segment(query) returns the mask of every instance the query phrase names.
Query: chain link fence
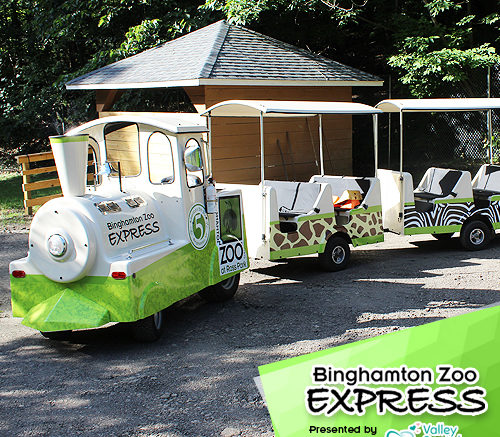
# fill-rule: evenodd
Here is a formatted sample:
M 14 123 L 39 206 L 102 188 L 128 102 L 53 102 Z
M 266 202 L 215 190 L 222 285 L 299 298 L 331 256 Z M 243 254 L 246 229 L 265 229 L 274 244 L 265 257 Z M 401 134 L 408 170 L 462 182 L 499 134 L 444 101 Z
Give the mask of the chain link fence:
M 473 176 L 481 164 L 489 161 L 489 146 L 487 142 L 487 112 L 465 112 L 417 113 L 405 113 L 404 118 L 404 170 L 412 173 L 416 185 L 427 169 L 431 166 L 469 170 Z M 399 170 L 399 113 L 379 115 L 379 167 Z M 353 119 L 353 170 L 356 175 L 374 175 L 372 136 L 366 134 L 371 131 L 370 120 Z M 439 95 L 431 96 L 445 98 L 488 97 L 488 71 L 479 69 L 470 73 L 468 81 L 463 84 L 444 84 Z M 357 101 L 374 104 L 383 99 L 389 98 L 389 77 L 384 77 L 384 89 L 374 93 L 372 89 L 359 90 Z M 490 82 L 490 97 L 500 97 L 500 66 L 491 67 Z M 498 138 L 500 134 L 500 111 L 492 111 L 493 136 Z M 391 92 L 392 98 L 412 98 L 397 88 Z

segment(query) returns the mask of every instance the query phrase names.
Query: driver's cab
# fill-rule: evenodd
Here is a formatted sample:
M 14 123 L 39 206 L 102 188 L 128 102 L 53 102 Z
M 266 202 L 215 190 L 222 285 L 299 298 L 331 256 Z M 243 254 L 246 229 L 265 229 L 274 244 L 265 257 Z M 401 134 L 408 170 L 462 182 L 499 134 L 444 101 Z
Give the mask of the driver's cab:
M 89 167 L 89 172 L 95 173 L 94 181 L 87 186 L 87 194 L 106 197 L 121 192 L 126 193 L 143 192 L 159 203 L 159 210 L 168 226 L 177 236 L 185 233 L 185 218 L 193 204 L 198 203 L 205 204 L 204 187 L 207 183 L 208 171 L 203 133 L 208 129 L 202 124 L 204 120 L 200 118 L 198 124 L 175 115 L 160 114 L 149 117 L 127 114 L 117 116 L 104 117 L 81 126 L 71 133 L 85 133 L 89 135 L 89 145 L 94 156 L 94 164 Z

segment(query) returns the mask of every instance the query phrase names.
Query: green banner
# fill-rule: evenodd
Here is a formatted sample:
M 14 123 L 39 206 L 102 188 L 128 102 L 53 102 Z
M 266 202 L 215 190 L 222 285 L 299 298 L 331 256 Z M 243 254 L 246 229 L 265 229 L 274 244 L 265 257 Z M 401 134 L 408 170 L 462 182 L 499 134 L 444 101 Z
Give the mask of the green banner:
M 335 435 L 372 435 L 386 437 L 484 437 L 500 435 L 500 352 L 500 305 L 424 325 L 258 367 L 276 437 Z

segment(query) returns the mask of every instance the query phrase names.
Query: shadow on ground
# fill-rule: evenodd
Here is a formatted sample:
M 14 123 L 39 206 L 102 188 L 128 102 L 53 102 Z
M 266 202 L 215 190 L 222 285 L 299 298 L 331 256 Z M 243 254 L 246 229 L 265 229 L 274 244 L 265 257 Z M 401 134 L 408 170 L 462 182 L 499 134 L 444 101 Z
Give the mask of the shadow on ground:
M 429 322 L 498 301 L 500 292 L 491 283 L 499 283 L 496 265 L 500 249 L 500 242 L 497 238 L 488 249 L 478 253 L 462 251 L 454 238 L 451 242 L 419 241 L 418 245 L 394 243 L 357 249 L 353 253 L 350 268 L 335 274 L 320 272 L 315 256 L 274 264 L 259 261 L 243 278 L 243 282 L 234 300 L 221 304 L 206 304 L 196 295 L 167 309 L 167 328 L 163 338 L 154 344 L 138 344 L 131 341 L 126 326 L 118 325 L 74 333 L 70 341 L 56 342 L 45 339 L 35 332 L 20 326 L 20 321 L 9 318 L 0 319 L 0 327 L 13 331 L 0 344 L 0 435 L 66 435 L 70 429 L 73 434 L 130 435 L 215 436 L 227 427 L 237 428 L 245 436 L 272 435 L 272 427 L 265 407 L 252 381 L 257 374 L 257 366 L 292 356 Z M 6 300 L 9 287 L 2 282 L 0 298 Z M 2 277 L 6 271 L 2 260 Z

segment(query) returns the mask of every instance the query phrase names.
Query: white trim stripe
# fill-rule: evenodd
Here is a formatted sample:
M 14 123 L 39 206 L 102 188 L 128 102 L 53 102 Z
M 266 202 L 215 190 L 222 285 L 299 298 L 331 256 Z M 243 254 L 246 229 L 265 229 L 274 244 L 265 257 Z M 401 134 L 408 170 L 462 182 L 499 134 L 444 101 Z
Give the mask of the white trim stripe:
M 190 87 L 207 85 L 212 86 L 299 86 L 304 87 L 308 86 L 319 87 L 324 86 L 331 87 L 340 86 L 338 87 L 359 86 L 383 86 L 383 81 L 339 81 L 331 80 L 323 81 L 313 80 L 309 81 L 277 80 L 231 79 L 192 79 L 187 80 L 156 82 L 122 83 L 75 84 L 66 84 L 67 90 L 82 90 L 125 89 L 154 88 L 186 87 Z

